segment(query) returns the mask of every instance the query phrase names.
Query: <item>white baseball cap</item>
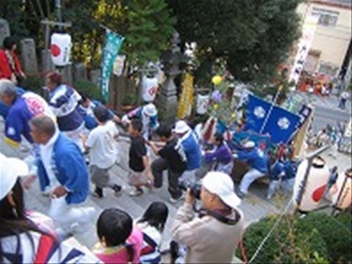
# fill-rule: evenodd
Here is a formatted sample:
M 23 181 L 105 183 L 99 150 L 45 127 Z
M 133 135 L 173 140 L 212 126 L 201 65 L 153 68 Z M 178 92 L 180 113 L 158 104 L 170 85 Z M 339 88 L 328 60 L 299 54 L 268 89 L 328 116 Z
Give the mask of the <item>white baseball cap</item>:
M 252 141 L 248 141 L 242 146 L 245 148 L 254 148 L 255 147 L 255 143 Z
M 185 121 L 181 120 L 177 121 L 175 125 L 174 132 L 178 134 L 182 134 L 187 132 L 191 129 Z
M 157 115 L 158 111 L 154 104 L 152 103 L 150 103 L 144 106 L 142 111 L 143 111 L 144 114 L 150 117 Z
M 210 192 L 217 195 L 225 204 L 232 208 L 235 208 L 241 203 L 241 199 L 235 194 L 235 190 L 233 181 L 230 176 L 222 172 L 212 171 L 206 174 L 202 181 L 202 186 Z
M 4 155 L 0 152 L 0 200 L 1 200 L 11 191 L 15 184 L 19 176 L 24 176 L 28 174 L 29 173 L 29 169 L 27 164 L 23 161 L 17 158 L 9 158 Z

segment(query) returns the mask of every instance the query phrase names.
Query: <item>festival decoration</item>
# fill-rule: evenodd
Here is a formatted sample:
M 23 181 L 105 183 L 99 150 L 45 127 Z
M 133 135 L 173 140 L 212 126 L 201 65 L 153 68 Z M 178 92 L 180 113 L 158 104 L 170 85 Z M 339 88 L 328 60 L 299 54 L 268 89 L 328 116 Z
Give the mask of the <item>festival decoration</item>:
M 308 168 L 309 162 L 307 159 L 301 162 L 302 163 L 298 166 L 293 192 L 293 199 L 297 207 L 300 211 L 305 212 L 311 211 L 317 208 L 322 198 L 326 188 L 330 173 L 328 167 L 325 162 L 321 157 L 317 156 L 312 159 L 310 168 Z M 309 171 L 306 170 L 309 169 Z
M 179 119 L 182 119 L 190 115 L 193 103 L 193 93 L 194 95 L 193 80 L 195 78 L 188 73 L 186 73 L 184 80 L 182 84 L 182 91 L 179 103 L 178 109 L 178 113 L 177 115 Z
M 105 100 L 108 101 L 109 97 L 109 85 L 110 77 L 116 57 L 121 47 L 122 43 L 124 39 L 123 37 L 109 30 L 106 30 L 106 34 L 105 41 L 103 49 L 103 52 L 101 66 L 100 86 L 101 88 L 102 94 Z
M 67 66 L 70 62 L 70 53 L 72 45 L 71 38 L 72 37 L 68 34 L 64 33 L 55 33 L 51 35 L 51 43 L 50 48 L 52 61 L 54 65 L 60 67 Z
M 150 102 L 154 101 L 155 98 L 158 90 L 158 80 L 156 76 L 151 77 L 143 76 L 142 81 L 142 99 L 146 102 Z
M 215 75 L 212 79 L 212 83 L 216 86 L 220 84 L 223 80 L 223 79 L 224 78 L 219 75 Z
M 211 97 L 212 101 L 216 103 L 220 102 L 222 99 L 222 94 L 219 90 L 215 90 L 212 94 Z
M 197 114 L 201 114 L 201 115 L 206 113 L 208 108 L 209 102 L 210 97 L 209 94 L 205 95 L 197 94 L 196 100 L 197 98 L 196 110 Z
M 335 208 L 342 210 L 347 208 L 351 205 L 352 201 L 352 171 L 350 168 L 347 172 L 346 170 L 344 177 L 339 177 L 336 183 L 336 185 L 338 190 L 333 197 L 333 203 Z

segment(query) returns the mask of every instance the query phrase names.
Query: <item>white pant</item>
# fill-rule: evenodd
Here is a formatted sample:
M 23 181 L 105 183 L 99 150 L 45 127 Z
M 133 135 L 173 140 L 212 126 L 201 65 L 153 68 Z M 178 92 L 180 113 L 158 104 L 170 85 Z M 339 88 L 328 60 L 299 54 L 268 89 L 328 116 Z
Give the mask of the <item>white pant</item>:
M 249 186 L 257 179 L 262 177 L 266 175 L 265 174 L 257 170 L 252 168 L 246 173 L 241 181 L 239 189 L 243 194 L 247 194 Z
M 230 176 L 231 176 L 233 168 L 233 161 L 230 162 L 226 164 L 222 163 L 217 163 L 214 168 L 215 171 L 218 171 L 223 172 Z
M 283 179 L 277 180 L 271 180 L 269 184 L 267 196 L 268 199 L 271 199 L 278 189 L 281 188 L 282 190 L 283 191 L 289 193 L 293 191 L 294 181 L 295 183 L 295 178 L 290 178 L 292 179 L 282 180 Z
M 193 169 L 195 170 L 188 170 L 183 173 L 180 177 L 178 181 L 181 182 L 185 181 L 189 183 L 194 183 L 198 180 L 196 180 L 196 176 L 195 173 L 197 169 Z
M 78 205 L 68 205 L 65 199 L 65 195 L 63 197 L 51 199 L 51 202 L 48 214 L 51 218 L 60 224 L 64 226 L 68 226 L 74 223 L 85 223 L 91 220 L 92 215 L 96 210 L 92 207 L 75 207 Z

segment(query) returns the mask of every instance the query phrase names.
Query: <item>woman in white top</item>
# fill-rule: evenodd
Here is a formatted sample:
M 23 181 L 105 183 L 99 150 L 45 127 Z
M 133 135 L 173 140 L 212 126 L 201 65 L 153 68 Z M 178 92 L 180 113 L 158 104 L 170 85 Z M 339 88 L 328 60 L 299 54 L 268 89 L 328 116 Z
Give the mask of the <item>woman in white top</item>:
M 88 255 L 64 242 L 60 243 L 52 230 L 53 228 L 50 223 L 51 219 L 38 213 L 29 213 L 25 210 L 23 192 L 19 176 L 23 176 L 28 174 L 28 168 L 25 162 L 15 158 L 9 158 L 0 153 L 0 248 L 0 263 L 98 263 L 99 261 L 94 255 Z
M 141 263 L 145 263 L 156 264 L 161 263 L 160 246 L 162 238 L 162 232 L 163 232 L 168 215 L 168 208 L 165 203 L 161 202 L 153 202 L 147 209 L 141 218 L 137 222 L 138 227 L 142 230 L 143 236 L 143 246 L 140 259 Z

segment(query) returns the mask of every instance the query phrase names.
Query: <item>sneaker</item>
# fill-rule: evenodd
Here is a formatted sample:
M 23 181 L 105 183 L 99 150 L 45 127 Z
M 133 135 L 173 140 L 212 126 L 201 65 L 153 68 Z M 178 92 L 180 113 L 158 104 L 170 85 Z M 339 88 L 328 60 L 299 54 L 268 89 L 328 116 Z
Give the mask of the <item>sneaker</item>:
M 178 203 L 181 199 L 181 197 L 177 198 L 170 197 L 169 200 L 170 203 L 174 204 Z
M 153 189 L 154 186 L 153 185 L 151 181 L 149 179 L 145 185 L 145 187 L 149 189 L 149 191 Z
M 143 194 L 143 190 L 140 188 L 135 188 L 129 192 L 129 196 L 135 197 L 133 196 L 139 196 Z
M 122 188 L 123 190 L 122 186 L 115 184 L 112 188 L 114 191 L 116 196 L 120 194 L 121 194 Z
M 98 198 L 102 198 L 104 197 L 104 193 L 102 188 L 98 187 L 95 187 L 95 189 L 93 193 L 94 196 Z

